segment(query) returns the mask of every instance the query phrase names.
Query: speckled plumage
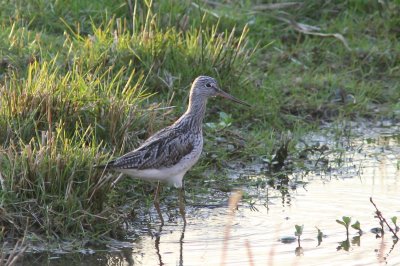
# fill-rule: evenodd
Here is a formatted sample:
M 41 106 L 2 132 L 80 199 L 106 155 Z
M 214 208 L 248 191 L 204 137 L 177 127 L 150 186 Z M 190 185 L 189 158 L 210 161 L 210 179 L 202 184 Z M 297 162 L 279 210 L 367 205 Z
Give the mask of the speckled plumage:
M 213 78 L 205 76 L 199 76 L 193 83 L 190 91 L 189 104 L 186 112 L 173 124 L 159 131 L 149 138 L 137 149 L 107 163 L 104 167 L 124 173 L 135 178 L 168 182 L 176 187 L 182 187 L 182 180 L 184 175 L 198 160 L 202 151 L 203 143 L 202 128 L 202 124 L 205 113 L 207 98 L 219 95 L 237 102 L 246 104 L 219 89 L 217 83 Z

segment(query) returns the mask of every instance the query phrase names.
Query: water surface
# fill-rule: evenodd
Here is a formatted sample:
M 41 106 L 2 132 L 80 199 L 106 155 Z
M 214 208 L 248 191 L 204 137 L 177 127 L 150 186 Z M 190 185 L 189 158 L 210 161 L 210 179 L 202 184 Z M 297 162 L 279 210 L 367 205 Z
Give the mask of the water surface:
M 393 216 L 400 217 L 400 149 L 399 124 L 387 127 L 368 128 L 368 134 L 364 134 L 367 127 L 357 126 L 359 137 L 342 142 L 339 146 L 343 148 L 341 154 L 335 153 L 325 155 L 332 165 L 328 171 L 297 172 L 289 176 L 292 185 L 287 194 L 271 188 L 243 188 L 244 192 L 256 196 L 254 200 L 247 199 L 240 202 L 229 229 L 229 239 L 225 236 L 230 217 L 227 205 L 228 193 L 211 194 L 213 201 L 220 203 L 209 207 L 201 206 L 187 206 L 187 218 L 188 224 L 184 226 L 181 219 L 173 219 L 160 228 L 156 220 L 149 223 L 136 223 L 132 225 L 135 233 L 127 240 L 133 243 L 131 247 L 102 252 L 98 250 L 92 255 L 72 254 L 52 256 L 47 254 L 35 255 L 31 263 L 39 265 L 69 265 L 73 260 L 75 265 L 219 265 L 223 262 L 227 265 L 391 265 L 400 265 L 400 244 L 395 245 L 391 234 L 387 229 L 383 237 L 379 237 L 370 230 L 379 226 L 379 222 L 374 216 L 375 209 L 369 200 L 371 196 L 388 221 Z M 358 220 L 364 233 L 360 236 L 356 230 L 351 228 L 348 243 L 344 227 L 335 221 L 343 216 L 351 216 L 353 222 Z M 330 150 L 339 145 L 330 136 L 310 135 L 307 139 L 308 144 L 330 145 Z M 305 225 L 299 248 L 297 241 L 285 244 L 282 240 L 293 237 L 296 225 Z M 317 227 L 325 234 L 321 242 L 317 241 Z M 341 159 L 339 165 L 335 161 L 339 156 Z M 253 174 L 246 174 L 252 178 L 258 178 Z

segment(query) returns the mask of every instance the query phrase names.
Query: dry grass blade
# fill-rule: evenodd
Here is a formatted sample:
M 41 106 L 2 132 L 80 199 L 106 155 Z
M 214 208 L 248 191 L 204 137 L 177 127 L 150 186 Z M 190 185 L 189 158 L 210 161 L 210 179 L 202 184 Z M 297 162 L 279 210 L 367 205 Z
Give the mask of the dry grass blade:
M 4 243 L 0 252 L 1 253 L 0 258 L 0 266 L 10 266 L 15 265 L 18 259 L 23 255 L 27 248 L 25 244 L 24 240 L 18 240 L 15 244 L 13 249 L 8 252 L 5 252 L 6 246 L 7 243 Z
M 286 23 L 292 27 L 294 29 L 299 32 L 304 34 L 322 37 L 333 37 L 341 41 L 348 51 L 352 51 L 347 41 L 342 34 L 336 33 L 325 33 L 317 32 L 321 29 L 318 27 L 301 23 L 299 23 L 289 18 L 279 17 L 275 18 Z
M 93 188 L 89 198 L 88 201 L 91 202 L 94 196 L 106 185 L 110 183 L 110 180 L 115 176 L 112 174 L 103 174 Z M 116 182 L 120 179 L 121 175 L 112 183 L 112 186 L 114 186 Z

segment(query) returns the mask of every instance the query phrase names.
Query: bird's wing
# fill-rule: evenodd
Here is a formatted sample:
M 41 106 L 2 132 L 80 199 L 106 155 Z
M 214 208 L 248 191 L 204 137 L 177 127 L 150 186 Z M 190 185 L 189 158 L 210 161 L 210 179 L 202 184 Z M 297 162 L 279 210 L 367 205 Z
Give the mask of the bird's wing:
M 193 149 L 193 143 L 191 137 L 176 130 L 168 129 L 157 133 L 157 136 L 154 136 L 149 139 L 141 146 L 137 149 L 109 163 L 111 168 L 133 169 L 137 169 L 141 170 L 146 169 L 172 166 L 181 160 L 186 155 L 190 153 Z

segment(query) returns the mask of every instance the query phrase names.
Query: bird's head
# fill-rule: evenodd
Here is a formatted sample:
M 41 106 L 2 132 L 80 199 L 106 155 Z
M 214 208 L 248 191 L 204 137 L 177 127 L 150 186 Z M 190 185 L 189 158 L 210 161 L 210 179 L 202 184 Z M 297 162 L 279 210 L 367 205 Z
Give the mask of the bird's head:
M 198 76 L 194 81 L 192 85 L 191 92 L 192 94 L 196 95 L 196 97 L 202 96 L 206 98 L 220 96 L 235 102 L 248 106 L 250 106 L 250 105 L 240 100 L 225 92 L 220 89 L 217 82 L 214 78 L 206 76 Z

